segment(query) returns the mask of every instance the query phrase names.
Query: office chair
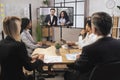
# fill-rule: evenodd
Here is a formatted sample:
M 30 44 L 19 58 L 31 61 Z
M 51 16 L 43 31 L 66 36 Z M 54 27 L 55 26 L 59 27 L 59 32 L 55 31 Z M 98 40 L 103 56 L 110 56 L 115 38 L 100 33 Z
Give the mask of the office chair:
M 89 80 L 120 80 L 120 62 L 110 62 L 112 63 L 108 63 L 104 64 L 106 63 L 95 66 L 95 68 L 93 69 L 89 78 Z

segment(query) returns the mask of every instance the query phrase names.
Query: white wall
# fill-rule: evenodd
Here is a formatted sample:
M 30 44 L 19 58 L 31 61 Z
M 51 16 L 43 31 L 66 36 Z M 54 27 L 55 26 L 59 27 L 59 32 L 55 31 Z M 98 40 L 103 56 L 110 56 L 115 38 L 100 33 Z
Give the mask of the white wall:
M 91 16 L 94 12 L 103 11 L 109 13 L 111 16 L 112 14 L 112 13 L 116 16 L 120 16 L 120 10 L 116 7 L 118 4 L 120 7 L 120 0 L 113 0 L 116 2 L 115 5 L 115 7 L 112 9 L 108 9 L 106 6 L 106 2 L 109 0 L 89 0 L 89 16 Z
M 36 17 L 36 8 L 40 7 L 40 6 L 44 6 L 44 4 L 42 3 L 43 0 L 0 0 L 0 3 L 4 4 L 6 6 L 6 5 L 10 7 L 10 6 L 13 6 L 11 8 L 15 8 L 14 10 L 12 9 L 11 10 L 13 10 L 13 11 L 10 11 L 6 13 L 7 15 L 6 16 L 8 16 L 9 14 L 12 15 L 12 14 L 16 14 L 17 16 L 24 17 L 22 14 L 23 14 L 22 11 L 19 11 L 19 10 L 24 10 L 23 8 L 27 5 L 31 4 L 31 7 L 32 7 L 32 25 L 33 25 L 33 28 L 32 31 L 33 31 L 33 35 L 35 39 L 35 33 L 36 33 L 36 30 L 35 29 L 36 29 L 36 24 L 37 24 L 37 17 Z M 50 6 L 52 6 L 53 5 L 53 2 L 54 0 L 50 0 Z M 16 7 L 18 7 L 16 8 Z M 17 9 L 18 8 L 18 10 Z

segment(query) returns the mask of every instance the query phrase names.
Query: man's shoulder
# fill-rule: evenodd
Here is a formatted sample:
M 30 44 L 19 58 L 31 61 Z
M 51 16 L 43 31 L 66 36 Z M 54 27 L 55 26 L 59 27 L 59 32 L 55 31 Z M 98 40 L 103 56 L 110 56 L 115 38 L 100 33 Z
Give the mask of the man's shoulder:
M 94 49 L 98 47 L 99 48 L 105 46 L 109 46 L 107 47 L 113 46 L 117 46 L 115 47 L 120 46 L 120 40 L 119 40 L 109 37 L 106 38 L 102 38 L 100 39 L 95 41 L 95 42 L 84 47 L 86 49 L 92 49 L 90 48 Z

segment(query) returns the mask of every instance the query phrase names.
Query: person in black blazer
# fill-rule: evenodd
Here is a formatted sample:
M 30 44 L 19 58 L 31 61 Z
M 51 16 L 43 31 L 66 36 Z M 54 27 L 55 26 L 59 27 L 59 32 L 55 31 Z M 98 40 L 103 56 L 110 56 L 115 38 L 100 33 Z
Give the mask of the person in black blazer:
M 53 14 L 55 14 L 55 9 L 53 8 L 50 9 L 50 14 L 47 15 L 45 19 L 45 23 L 49 26 L 57 26 L 57 17 Z
M 97 12 L 93 14 L 91 19 L 92 25 L 92 31 L 96 34 L 98 39 L 97 40 L 97 41 L 87 46 L 83 47 L 82 52 L 78 59 L 76 60 L 74 64 L 70 65 L 68 65 L 68 67 L 77 71 L 79 75 L 80 76 L 76 76 L 79 77 L 79 80 L 89 80 L 89 76 L 93 68 L 97 65 L 103 63 L 108 63 L 113 62 L 120 61 L 120 41 L 118 41 L 118 40 L 108 36 L 113 25 L 112 23 L 112 19 L 111 16 L 104 12 Z M 67 72 L 66 72 L 64 76 L 65 80 L 68 80 L 69 75 L 72 75 Z M 69 80 L 71 80 L 70 78 Z
M 44 56 L 43 55 L 35 56 L 31 58 L 27 55 L 27 51 L 24 43 L 22 41 L 21 43 L 20 32 L 21 24 L 21 20 L 17 17 L 11 16 L 13 17 L 5 17 L 4 21 L 3 22 L 3 28 L 4 32 L 7 36 L 4 40 L 0 41 L 0 54 L 1 58 L 0 56 L 1 71 L 0 80 L 27 80 L 27 79 L 24 74 L 23 71 L 23 67 L 28 70 L 30 70 L 30 71 L 35 69 L 43 65 L 43 61 L 42 61 Z

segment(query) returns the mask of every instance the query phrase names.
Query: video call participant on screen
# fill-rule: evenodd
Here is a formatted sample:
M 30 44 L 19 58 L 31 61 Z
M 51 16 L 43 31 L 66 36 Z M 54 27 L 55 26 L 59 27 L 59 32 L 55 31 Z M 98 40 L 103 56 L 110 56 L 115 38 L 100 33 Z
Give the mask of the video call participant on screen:
M 108 63 L 118 61 L 120 61 L 120 41 L 111 37 L 108 36 L 110 32 L 113 25 L 112 22 L 112 17 L 108 14 L 104 12 L 97 12 L 93 14 L 91 18 L 92 28 L 93 33 L 97 35 L 97 39 L 98 39 L 97 41 L 87 46 L 83 47 L 82 52 L 79 58 L 75 61 L 73 65 L 68 65 L 69 69 L 72 69 L 78 71 L 78 76 L 75 76 L 74 73 L 70 72 L 66 72 L 65 75 L 65 80 L 85 80 L 89 80 L 89 77 L 91 72 L 96 65 L 103 63 Z M 79 76 L 79 79 L 78 78 Z
M 57 17 L 55 15 L 55 9 L 53 8 L 50 9 L 50 14 L 46 16 L 45 21 L 45 23 L 49 26 L 57 26 Z
M 21 38 L 23 42 L 24 42 L 28 52 L 28 54 L 30 57 L 32 53 L 34 49 L 35 49 L 42 46 L 42 42 L 37 42 L 35 41 L 30 33 L 30 29 L 32 28 L 32 24 L 30 20 L 31 19 L 26 18 L 22 18 L 21 31 Z
M 43 61 L 42 61 L 44 57 L 44 55 L 40 55 L 35 57 L 36 56 L 32 57 L 32 58 L 27 55 L 27 51 L 25 45 L 21 40 L 20 34 L 21 24 L 21 19 L 17 17 L 11 16 L 13 17 L 5 17 L 5 19 L 3 21 L 3 30 L 4 32 L 7 36 L 4 40 L 0 41 L 0 57 L 1 71 L 0 80 L 27 80 L 27 78 L 24 74 L 23 71 L 23 67 L 28 70 L 30 71 L 35 69 L 43 65 Z M 33 61 L 32 63 L 30 62 Z
M 61 10 L 60 15 L 58 19 L 58 25 L 64 26 L 68 26 L 70 23 L 70 21 L 68 15 L 66 11 L 62 11 Z

